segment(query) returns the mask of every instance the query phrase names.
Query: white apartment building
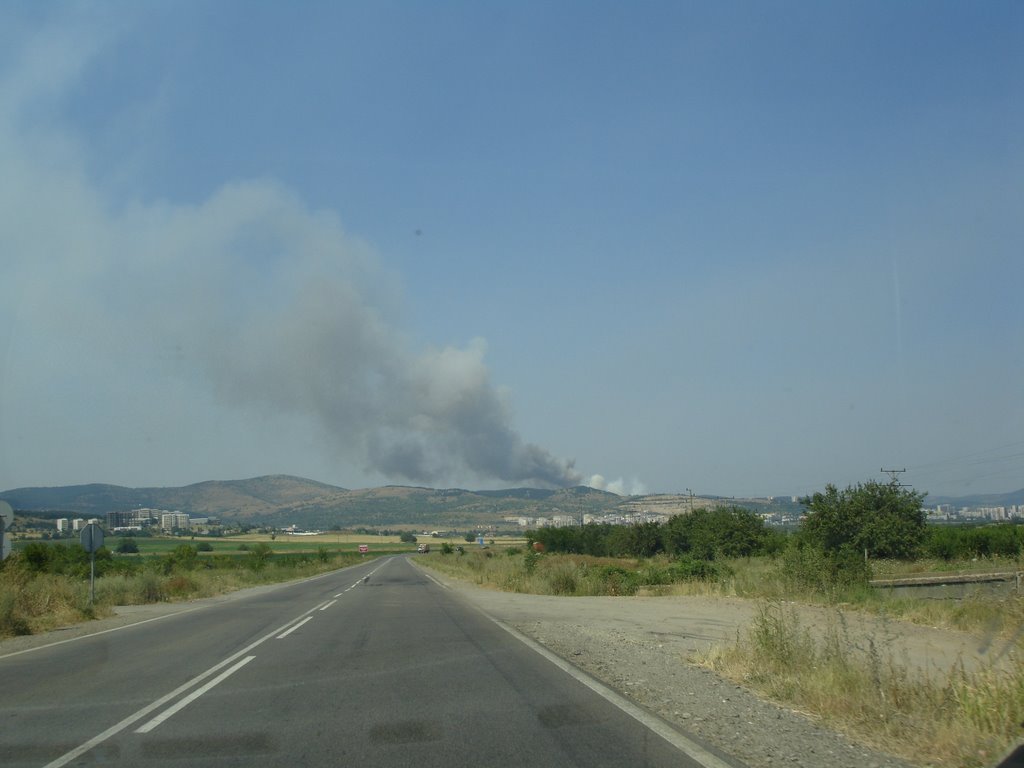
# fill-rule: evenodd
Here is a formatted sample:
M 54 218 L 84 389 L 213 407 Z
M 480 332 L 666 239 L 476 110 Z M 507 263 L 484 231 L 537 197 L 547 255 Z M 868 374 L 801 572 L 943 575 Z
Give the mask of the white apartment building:
M 161 528 L 165 531 L 170 531 L 176 529 L 188 529 L 190 526 L 190 519 L 188 514 L 179 512 L 166 512 L 161 514 Z

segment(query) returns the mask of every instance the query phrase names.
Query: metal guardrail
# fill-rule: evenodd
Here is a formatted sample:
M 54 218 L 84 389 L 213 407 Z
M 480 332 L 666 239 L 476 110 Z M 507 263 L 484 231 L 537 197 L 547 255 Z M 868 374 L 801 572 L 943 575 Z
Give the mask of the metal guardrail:
M 895 588 L 936 587 L 1006 583 L 1012 583 L 1015 591 L 1021 594 L 1024 583 L 1024 572 L 1020 571 L 1003 572 L 960 574 L 953 573 L 949 574 L 918 576 L 889 579 L 876 579 L 869 582 L 870 586 L 877 588 Z

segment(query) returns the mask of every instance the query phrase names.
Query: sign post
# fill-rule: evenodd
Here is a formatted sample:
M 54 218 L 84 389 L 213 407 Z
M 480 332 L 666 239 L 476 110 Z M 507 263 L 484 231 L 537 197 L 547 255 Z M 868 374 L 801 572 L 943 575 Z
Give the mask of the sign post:
M 90 555 L 90 605 L 95 601 L 95 552 L 104 544 L 104 535 L 100 526 L 94 523 L 90 523 L 81 529 L 80 538 L 80 542 L 83 547 Z
M 0 560 L 6 559 L 11 550 L 11 544 L 7 538 L 6 531 L 13 523 L 13 511 L 10 505 L 4 501 L 0 501 Z

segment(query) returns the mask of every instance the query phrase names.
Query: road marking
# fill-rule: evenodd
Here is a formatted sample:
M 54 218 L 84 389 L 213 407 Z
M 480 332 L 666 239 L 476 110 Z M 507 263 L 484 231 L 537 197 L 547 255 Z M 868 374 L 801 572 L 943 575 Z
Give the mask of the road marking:
M 733 764 L 727 762 L 677 731 L 659 718 L 647 712 L 618 693 L 591 677 L 538 643 L 510 626 L 479 609 L 484 616 L 518 640 L 585 686 L 671 744 L 705 768 L 735 768 Z
M 312 619 L 312 616 L 305 617 L 306 618 L 294 625 L 286 631 L 279 635 L 278 635 L 276 639 L 282 639 L 286 637 Z
M 126 629 L 148 623 L 206 608 L 211 606 L 197 606 L 178 611 L 116 627 L 49 643 L 18 651 L 11 652 L 0 656 L 0 660 L 73 642 L 80 640 Z
M 734 766 L 676 730 L 663 720 L 649 713 L 602 683 L 590 676 L 514 628 L 491 616 L 481 608 L 472 606 L 492 622 L 582 684 L 671 744 L 705 768 L 734 768 Z M 436 578 L 417 563 L 409 562 L 432 581 L 445 589 L 451 589 Z
M 212 680 L 179 701 L 174 705 L 136 730 L 135 733 L 147 733 L 168 719 L 193 701 L 217 685 L 236 671 L 254 659 L 254 654 L 244 658 Z
M 325 605 L 318 610 L 323 611 L 325 611 L 326 610 L 337 602 L 337 599 L 333 599 Z
M 440 581 L 431 574 L 421 570 L 421 573 L 440 587 L 446 590 L 450 589 L 448 586 Z
M 218 602 L 188 608 L 178 611 L 87 634 L 60 640 L 45 644 L 0 655 L 0 660 L 57 646 L 101 635 L 126 629 L 175 616 L 180 616 L 187 613 L 222 604 Z M 348 566 L 345 568 L 326 572 L 292 582 L 285 582 L 271 586 L 283 588 L 335 575 L 340 571 L 359 566 Z M 389 558 L 377 568 L 379 569 L 384 564 L 394 558 Z M 334 597 L 340 597 L 340 593 Z
M 121 721 L 46 765 L 44 768 L 60 768 L 143 718 L 199 683 L 225 666 L 233 662 L 316 610 L 320 606 L 315 606 L 277 628 L 188 681 L 169 693 L 125 718 Z

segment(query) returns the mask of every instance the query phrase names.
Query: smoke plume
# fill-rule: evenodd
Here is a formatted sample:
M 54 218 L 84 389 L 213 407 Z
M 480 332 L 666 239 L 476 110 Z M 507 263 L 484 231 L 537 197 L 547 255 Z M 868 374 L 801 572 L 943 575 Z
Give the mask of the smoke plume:
M 383 267 L 368 247 L 345 233 L 335 213 L 311 210 L 287 188 L 271 181 L 230 182 L 197 204 L 116 199 L 90 177 L 90 154 L 78 136 L 61 124 L 59 105 L 96 49 L 89 35 L 42 33 L 26 45 L 21 60 L 0 76 L 0 285 L 0 318 L 8 328 L 16 326 L 27 359 L 51 361 L 76 354 L 82 361 L 79 389 L 97 385 L 84 379 L 87 366 L 102 370 L 107 381 L 125 380 L 156 352 L 171 359 L 172 375 L 234 407 L 297 416 L 316 425 L 340 463 L 353 463 L 390 479 L 427 483 L 467 477 L 551 486 L 578 484 L 574 465 L 523 439 L 512 425 L 508 405 L 487 371 L 484 341 L 474 338 L 465 345 L 418 349 L 402 331 L 400 282 Z

